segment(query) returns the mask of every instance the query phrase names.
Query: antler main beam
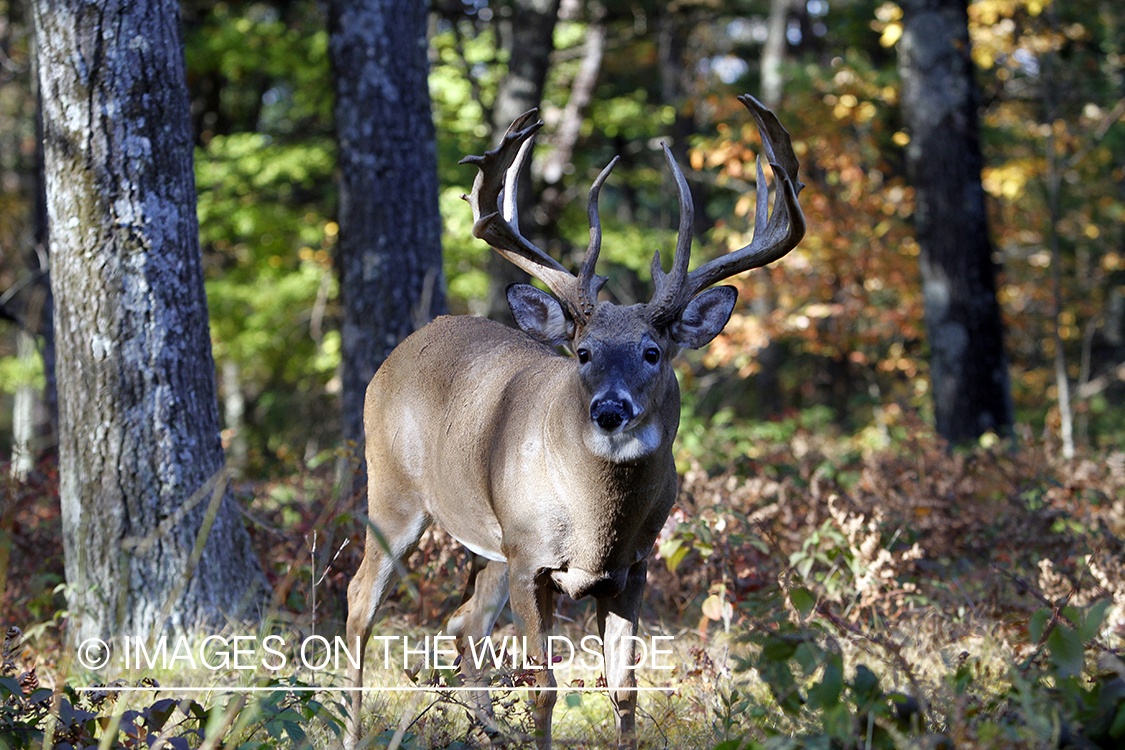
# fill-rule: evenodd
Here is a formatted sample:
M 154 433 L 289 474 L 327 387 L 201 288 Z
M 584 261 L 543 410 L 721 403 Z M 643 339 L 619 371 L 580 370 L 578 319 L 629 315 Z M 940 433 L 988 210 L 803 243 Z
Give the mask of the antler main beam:
M 686 270 L 689 260 L 692 229 L 691 197 L 681 170 L 665 147 L 666 157 L 677 181 L 681 207 L 679 237 L 672 271 L 665 275 L 660 269 L 659 258 L 654 259 L 653 274 L 657 290 L 650 305 L 653 321 L 673 320 L 693 297 L 713 284 L 742 272 L 763 266 L 782 257 L 796 246 L 805 233 L 806 225 L 797 197 L 804 185 L 798 178 L 798 163 L 789 134 L 773 113 L 749 94 L 737 98 L 750 112 L 757 124 L 765 153 L 776 181 L 776 195 L 772 216 L 768 210 L 768 190 L 760 160 L 756 163 L 757 173 L 755 222 L 753 240 L 745 247 L 714 259 L 688 274 Z
M 503 257 L 533 276 L 540 279 L 558 295 L 573 288 L 575 278 L 563 266 L 522 236 L 519 230 L 516 203 L 518 175 L 529 152 L 533 137 L 544 124 L 536 118 L 537 110 L 531 110 L 518 117 L 509 127 L 498 147 L 480 156 L 473 155 L 464 157 L 459 163 L 476 165 L 478 170 L 471 193 L 463 197 L 471 206 L 474 218 L 473 235 L 487 242 Z
M 738 97 L 756 121 L 766 158 L 775 177 L 776 194 L 773 211 L 769 211 L 768 189 L 760 159 L 756 164 L 757 177 L 754 237 L 747 246 L 712 260 L 688 274 L 693 230 L 694 207 L 686 178 L 668 148 L 664 146 L 665 158 L 676 181 L 680 205 L 680 222 L 672 270 L 664 274 L 658 252 L 651 263 L 655 292 L 649 306 L 652 321 L 665 324 L 677 318 L 694 296 L 721 280 L 777 260 L 795 247 L 805 233 L 805 220 L 796 196 L 804 186 L 798 177 L 798 162 L 788 133 L 773 113 L 749 94 Z M 463 196 L 471 205 L 474 217 L 473 235 L 487 242 L 504 258 L 545 283 L 578 322 L 589 320 L 605 278 L 596 275 L 594 268 L 600 251 L 601 231 L 597 202 L 600 189 L 616 162 L 616 158 L 601 173 L 591 188 L 589 201 L 590 241 L 577 277 L 520 234 L 516 203 L 518 177 L 530 152 L 533 137 L 543 125 L 534 109 L 515 119 L 498 147 L 480 156 L 467 156 L 459 162 L 479 167 L 470 196 Z
M 598 292 L 607 279 L 594 274 L 594 268 L 600 250 L 601 232 L 596 200 L 601 187 L 616 162 L 616 158 L 600 174 L 589 193 L 590 241 L 578 276 L 573 275 L 558 262 L 528 240 L 520 233 L 516 200 L 519 174 L 530 151 L 534 136 L 543 125 L 534 109 L 518 117 L 508 129 L 499 146 L 481 156 L 467 156 L 458 163 L 475 165 L 479 169 L 470 196 L 461 196 L 470 203 L 475 221 L 473 231 L 474 236 L 487 242 L 503 257 L 529 274 L 541 280 L 564 304 L 575 319 L 581 321 L 588 319 L 596 302 Z

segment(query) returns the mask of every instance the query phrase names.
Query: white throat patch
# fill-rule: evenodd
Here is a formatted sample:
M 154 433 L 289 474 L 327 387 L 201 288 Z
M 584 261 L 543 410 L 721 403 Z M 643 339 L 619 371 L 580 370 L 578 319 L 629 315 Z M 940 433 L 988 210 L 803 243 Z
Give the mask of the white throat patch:
M 661 432 L 657 425 L 649 420 L 638 427 L 614 434 L 607 434 L 592 425 L 586 433 L 585 442 L 588 449 L 599 458 L 615 463 L 624 463 L 634 461 L 649 455 L 658 448 L 661 442 Z

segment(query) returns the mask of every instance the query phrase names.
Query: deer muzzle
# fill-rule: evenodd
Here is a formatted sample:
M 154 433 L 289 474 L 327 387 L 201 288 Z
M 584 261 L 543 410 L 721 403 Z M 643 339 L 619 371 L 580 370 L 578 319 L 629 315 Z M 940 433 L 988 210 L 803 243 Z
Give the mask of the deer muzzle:
M 631 398 L 626 394 L 614 392 L 593 398 L 590 409 L 591 420 L 604 431 L 611 434 L 627 426 L 637 415 L 637 409 Z

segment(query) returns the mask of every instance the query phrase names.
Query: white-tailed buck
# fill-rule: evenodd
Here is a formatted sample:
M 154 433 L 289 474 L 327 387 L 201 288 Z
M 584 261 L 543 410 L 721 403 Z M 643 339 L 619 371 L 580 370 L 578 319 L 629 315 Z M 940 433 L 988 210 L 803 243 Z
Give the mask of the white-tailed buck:
M 514 121 L 498 149 L 462 160 L 479 168 L 469 200 L 476 221 L 473 232 L 508 260 L 543 282 L 555 296 L 518 283 L 508 288 L 508 301 L 521 332 L 478 317 L 441 317 L 410 336 L 387 359 L 368 386 L 364 416 L 370 521 L 364 558 L 348 590 L 347 640 L 360 645 L 360 666 L 349 670 L 350 686 L 361 688 L 363 646 L 370 637 L 376 611 L 426 527 L 434 520 L 486 563 L 470 581 L 471 595 L 453 615 L 447 629 L 464 655 L 469 640 L 487 637 L 507 599 L 522 622 L 532 661 L 536 663 L 533 717 L 538 747 L 549 748 L 555 681 L 545 657 L 556 593 L 594 598 L 619 746 L 635 747 L 634 641 L 649 555 L 677 495 L 677 477 L 672 451 L 680 414 L 680 396 L 671 361 L 681 349 L 705 346 L 724 328 L 737 299 L 736 289 L 715 282 L 780 258 L 799 242 L 806 225 L 796 197 L 803 186 L 789 136 L 774 115 L 749 95 L 740 100 L 756 120 L 775 179 L 776 196 L 771 214 L 762 166 L 758 163 L 755 237 L 749 245 L 688 271 L 694 209 L 686 180 L 666 146 L 665 156 L 679 188 L 680 221 L 673 265 L 665 274 L 658 253 L 651 266 L 656 290 L 650 303 L 621 306 L 597 298 L 606 279 L 594 274 L 601 238 L 597 196 L 613 162 L 596 179 L 589 196 L 590 243 L 576 277 L 522 236 L 516 222 L 516 179 L 540 123 L 531 111 Z M 362 691 L 352 691 L 347 743 L 358 742 Z M 467 656 L 461 662 L 469 685 L 486 684 Z M 475 701 L 483 719 L 492 716 L 486 692 Z

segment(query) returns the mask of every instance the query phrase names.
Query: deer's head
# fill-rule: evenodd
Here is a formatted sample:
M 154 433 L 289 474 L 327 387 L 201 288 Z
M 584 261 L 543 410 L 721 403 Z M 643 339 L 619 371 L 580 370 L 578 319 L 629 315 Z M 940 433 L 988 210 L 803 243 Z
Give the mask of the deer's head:
M 537 339 L 573 352 L 579 381 L 590 406 L 587 445 L 602 458 L 618 461 L 634 460 L 650 453 L 675 433 L 680 398 L 670 360 L 682 349 L 702 347 L 726 326 L 738 297 L 734 286 L 710 287 L 718 281 L 778 259 L 797 245 L 806 227 L 796 196 L 803 186 L 796 175 L 798 165 L 788 134 L 773 114 L 749 95 L 739 98 L 757 121 L 765 153 L 776 179 L 777 196 L 772 214 L 768 209 L 768 191 L 760 161 L 757 166 L 755 238 L 747 246 L 710 261 L 689 273 L 694 208 L 686 179 L 666 145 L 664 155 L 677 183 L 681 218 L 672 270 L 664 273 L 658 252 L 651 261 L 655 292 L 650 302 L 623 307 L 597 298 L 606 279 L 594 273 L 602 241 L 597 197 L 617 158 L 604 169 L 591 187 L 588 204 L 590 241 L 577 276 L 524 238 L 519 231 L 515 201 L 517 178 L 541 123 L 533 109 L 513 122 L 498 149 L 462 160 L 480 168 L 468 200 L 474 212 L 474 235 L 486 241 L 506 259 L 545 283 L 554 297 L 529 285 L 513 284 L 507 290 L 508 303 L 519 327 Z M 669 410 L 675 414 L 669 431 Z

